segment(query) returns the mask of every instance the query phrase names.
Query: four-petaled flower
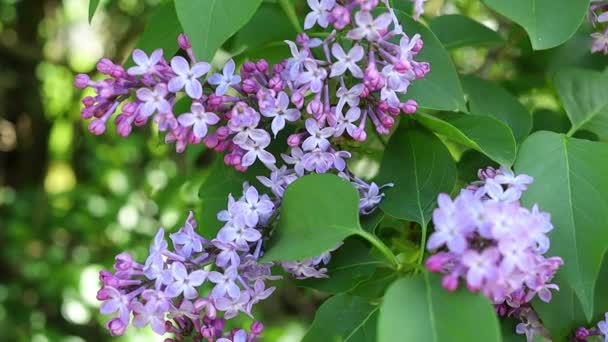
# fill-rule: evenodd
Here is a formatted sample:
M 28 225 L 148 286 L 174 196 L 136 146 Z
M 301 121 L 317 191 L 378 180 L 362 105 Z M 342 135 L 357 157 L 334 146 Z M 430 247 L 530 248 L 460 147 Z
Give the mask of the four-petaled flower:
M 266 151 L 265 149 L 270 143 L 270 139 L 269 134 L 262 130 L 261 132 L 263 132 L 259 138 L 255 140 L 249 138 L 241 147 L 247 151 L 242 158 L 241 165 L 247 167 L 252 165 L 258 159 L 262 162 L 267 165 L 271 165 L 276 163 L 276 159 L 271 153 Z
M 178 121 L 182 126 L 187 127 L 193 126 L 193 131 L 194 135 L 198 138 L 203 138 L 207 135 L 208 129 L 208 125 L 214 125 L 218 123 L 220 119 L 215 113 L 211 112 L 207 112 L 202 104 L 196 102 L 191 105 L 191 112 L 182 114 L 178 117 Z
M 156 112 L 161 113 L 167 113 L 171 111 L 171 106 L 165 97 L 168 93 L 167 89 L 165 85 L 159 82 L 152 90 L 147 88 L 141 88 L 137 90 L 136 94 L 138 99 L 143 102 L 140 106 L 139 113 L 147 118 Z
M 275 105 L 264 110 L 262 110 L 262 115 L 273 118 L 271 125 L 272 132 L 273 132 L 275 137 L 277 136 L 278 132 L 282 130 L 285 126 L 286 121 L 294 122 L 300 118 L 300 113 L 297 109 L 293 108 L 288 108 L 290 103 L 288 95 L 284 92 L 280 92 L 276 98 Z
M 328 19 L 331 11 L 335 5 L 335 0 L 306 0 L 311 10 L 312 11 L 305 16 L 304 29 L 307 30 L 313 27 L 317 22 L 321 27 L 326 28 L 329 23 Z
M 234 74 L 236 66 L 234 60 L 230 59 L 224 66 L 222 74 L 217 73 L 210 76 L 208 82 L 213 85 L 217 85 L 215 93 L 216 95 L 220 96 L 225 94 L 230 86 L 236 85 L 240 83 L 241 79 L 239 75 Z
M 171 267 L 171 272 L 173 279 L 166 289 L 165 294 L 170 298 L 176 297 L 183 293 L 185 299 L 193 299 L 197 297 L 198 293 L 195 287 L 199 286 L 206 280 L 207 272 L 203 270 L 196 270 L 190 273 L 189 273 L 184 265 L 179 262 L 174 262 Z
M 334 62 L 331 68 L 330 77 L 334 77 L 339 76 L 344 74 L 347 68 L 355 78 L 363 78 L 363 72 L 357 64 L 364 56 L 364 48 L 357 44 L 346 54 L 341 45 L 336 43 L 332 47 L 332 53 L 338 61 Z
M 150 56 L 148 57 L 145 52 L 139 49 L 135 49 L 132 54 L 133 60 L 137 66 L 130 67 L 127 72 L 131 75 L 142 75 L 153 71 L 157 64 L 159 63 L 163 56 L 163 49 L 158 49 L 154 50 Z
M 384 13 L 374 19 L 371 13 L 367 11 L 360 11 L 355 14 L 355 23 L 358 25 L 346 35 L 353 40 L 360 40 L 364 38 L 370 41 L 378 41 L 386 31 L 392 20 L 391 15 L 387 13 Z
M 169 91 L 174 92 L 174 93 L 184 88 L 185 88 L 186 94 L 193 99 L 199 99 L 202 95 L 202 86 L 199 78 L 206 74 L 210 70 L 210 65 L 205 62 L 197 62 L 191 69 L 187 60 L 180 56 L 172 57 L 171 64 L 171 69 L 175 72 L 176 76 L 169 81 L 168 87 Z
M 306 128 L 310 136 L 306 138 L 302 145 L 303 150 L 310 151 L 318 147 L 322 150 L 326 150 L 330 145 L 328 138 L 334 134 L 334 128 L 330 127 L 320 128 L 317 121 L 313 119 L 307 119 L 305 123 Z

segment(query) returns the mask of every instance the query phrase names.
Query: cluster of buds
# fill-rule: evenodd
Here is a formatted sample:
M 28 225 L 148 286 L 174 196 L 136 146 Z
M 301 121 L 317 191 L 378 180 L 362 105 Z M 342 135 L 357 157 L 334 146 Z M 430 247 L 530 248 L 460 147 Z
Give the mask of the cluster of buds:
M 512 171 L 504 168 L 497 170 L 490 167 L 479 172 L 480 179 L 461 191 L 453 201 L 447 194 L 441 194 L 438 199 L 439 206 L 433 213 L 434 232 L 430 236 L 427 246 L 429 250 L 441 250 L 427 260 L 426 267 L 432 272 L 444 273 L 443 286 L 448 290 L 453 291 L 458 287 L 460 280 L 464 279 L 470 292 L 480 291 L 493 301 L 500 316 L 518 317 L 523 321 L 517 329 L 518 333 L 525 333 L 529 339 L 535 334 L 544 333 L 536 315 L 527 304 L 537 295 L 543 302 L 550 302 L 552 295 L 550 290 L 558 290 L 558 286 L 550 283 L 556 271 L 564 263 L 560 257 L 547 257 L 543 255 L 549 250 L 550 242 L 546 234 L 553 229 L 549 214 L 540 211 L 536 204 L 531 210 L 521 206 L 519 199 L 533 179 L 526 175 L 514 175 Z
M 414 100 L 402 100 L 412 82 L 425 76 L 430 70 L 429 64 L 413 60 L 424 45 L 419 35 L 407 37 L 392 9 L 378 6 L 378 1 L 309 1 L 311 11 L 306 18 L 306 29 L 317 24 L 325 28 L 331 24 L 335 29 L 323 40 L 300 33 L 295 42 L 287 41 L 293 56 L 271 67 L 265 60 L 244 63 L 237 74 L 234 60 L 227 61 L 220 73 L 209 74 L 211 67 L 207 62 L 197 61 L 187 36 L 181 34 L 177 41 L 185 56 L 175 56 L 168 62 L 159 48 L 148 56 L 141 49 L 133 52 L 134 66 L 126 70 L 104 58 L 98 63 L 97 70 L 108 77 L 96 82 L 83 74 L 76 76 L 75 85 L 79 88 L 92 88 L 96 95 L 83 98 L 82 118 L 90 119 L 89 130 L 95 134 L 102 134 L 116 111 L 121 111 L 115 118 L 118 134 L 128 136 L 134 127 L 144 125 L 152 118 L 160 132 L 166 132 L 165 141 L 174 144 L 179 153 L 190 144 L 204 143 L 207 147 L 225 153 L 224 162 L 243 172 L 258 160 L 271 170 L 275 168 L 277 160 L 266 148 L 288 124 L 303 130 L 290 135 L 287 140 L 292 155 L 302 155 L 304 169 L 323 173 L 334 165 L 342 163 L 348 153 L 331 148 L 330 140 L 344 136 L 357 141 L 367 140 L 366 127 L 369 121 L 378 133 L 387 135 L 395 123 L 395 117 L 401 113 L 412 114 L 418 109 Z M 176 113 L 177 101 L 190 103 L 190 112 Z M 382 10 L 375 18 L 372 9 Z
M 601 52 L 605 55 L 608 55 L 608 25 L 605 24 L 608 22 L 608 1 L 602 0 L 591 0 L 591 4 L 589 9 L 588 18 L 593 27 L 598 31 L 591 34 L 592 40 L 592 47 L 591 49 L 592 53 Z

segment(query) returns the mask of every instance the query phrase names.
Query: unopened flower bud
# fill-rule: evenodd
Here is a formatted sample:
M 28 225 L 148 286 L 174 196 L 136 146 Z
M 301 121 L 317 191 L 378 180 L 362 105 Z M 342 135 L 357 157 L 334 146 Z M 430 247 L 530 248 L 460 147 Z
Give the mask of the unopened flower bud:
M 123 335 L 126 329 L 127 325 L 119 318 L 113 318 L 107 322 L 106 327 L 109 331 L 112 336 L 119 336 Z
M 178 44 L 181 49 L 186 50 L 190 49 L 192 46 L 189 39 L 187 35 L 182 33 L 178 37 Z

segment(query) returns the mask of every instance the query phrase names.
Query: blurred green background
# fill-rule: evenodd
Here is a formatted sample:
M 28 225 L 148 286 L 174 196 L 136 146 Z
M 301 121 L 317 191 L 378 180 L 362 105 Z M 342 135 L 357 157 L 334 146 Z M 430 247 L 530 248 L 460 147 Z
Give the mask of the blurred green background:
M 87 132 L 86 125 L 79 117 L 80 101 L 86 94 L 72 87 L 74 74 L 92 71 L 102 55 L 121 62 L 130 52 L 159 0 L 106 0 L 89 25 L 87 0 L 0 0 L 0 341 L 163 341 L 148 329 L 138 331 L 130 327 L 126 335 L 117 339 L 110 338 L 103 326 L 106 318 L 99 315 L 96 295 L 99 269 L 111 267 L 114 255 L 126 250 L 140 260 L 144 259 L 152 236 L 161 225 L 172 231 L 186 218 L 188 210 L 199 207 L 198 191 L 214 155 L 201 148 L 188 148 L 186 153 L 179 155 L 151 127 L 139 129 L 126 139 L 118 138 L 112 124 L 105 135 L 96 138 Z M 559 123 L 551 130 L 566 131 L 565 117 L 547 79 L 551 71 L 568 64 L 603 69 L 607 62 L 589 54 L 588 27 L 584 29 L 563 46 L 552 50 L 533 53 L 522 29 L 493 16 L 476 0 L 431 0 L 426 6 L 430 17 L 439 13 L 464 13 L 499 31 L 506 44 L 490 47 L 464 47 L 450 51 L 459 71 L 498 81 L 522 102 L 530 112 L 538 113 L 535 130 L 551 121 Z M 298 341 L 307 328 L 321 299 L 321 294 L 298 288 L 291 281 L 260 307 L 260 317 L 267 328 L 264 341 Z M 267 0 L 259 11 L 266 17 L 254 17 L 250 25 L 224 47 L 232 54 L 244 51 L 241 45 L 261 44 L 293 37 L 293 29 L 273 0 Z M 362 166 L 364 170 L 356 173 L 370 176 L 378 167 L 371 162 Z M 303 1 L 297 0 L 299 12 L 303 11 Z M 267 23 L 268 14 L 277 22 Z

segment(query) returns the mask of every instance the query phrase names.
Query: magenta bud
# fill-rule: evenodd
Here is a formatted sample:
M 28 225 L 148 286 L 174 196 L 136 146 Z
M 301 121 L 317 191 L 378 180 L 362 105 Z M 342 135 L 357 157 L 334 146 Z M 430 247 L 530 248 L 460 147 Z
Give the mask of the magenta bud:
M 125 137 L 126 137 L 131 134 L 132 130 L 132 126 L 129 120 L 122 120 L 121 122 L 117 124 L 117 131 L 120 136 Z
M 187 35 L 182 33 L 178 35 L 178 39 L 177 40 L 178 44 L 181 49 L 186 50 L 190 49 L 192 46 L 189 39 Z
M 104 120 L 98 119 L 94 119 L 96 120 L 91 121 L 88 126 L 89 131 L 95 135 L 100 135 L 104 133 L 106 129 L 106 123 Z
M 291 97 L 291 101 L 296 107 L 296 108 L 300 109 L 303 107 L 304 99 L 304 95 L 298 92 L 294 92 Z
M 349 24 L 351 20 L 350 15 L 350 11 L 346 8 L 342 6 L 337 6 L 331 11 L 330 16 L 330 20 L 333 24 L 336 29 L 338 30 L 342 30 L 344 28 Z
M 110 297 L 106 289 L 104 288 L 102 288 L 98 290 L 96 297 L 96 299 L 100 301 L 104 301 L 110 298 Z
M 266 60 L 262 59 L 256 62 L 256 66 L 257 70 L 263 73 L 267 71 L 269 66 L 268 62 Z
M 246 172 L 248 168 L 249 167 L 247 167 L 239 164 L 234 166 L 237 171 L 242 172 Z
M 306 46 L 306 45 L 310 39 L 308 35 L 305 33 L 299 33 L 296 37 L 296 43 L 301 46 Z
M 257 92 L 259 88 L 258 84 L 255 80 L 251 79 L 245 79 L 242 84 L 242 87 L 243 91 L 249 94 L 253 94 Z
M 79 74 L 75 76 L 74 83 L 75 87 L 80 88 L 78 89 L 83 89 L 87 87 L 90 81 L 90 77 L 88 75 L 84 74 Z
M 418 39 L 415 44 L 413 48 L 412 47 L 412 51 L 415 55 L 416 54 L 423 48 L 424 44 L 422 40 L 423 39 Z
M 449 256 L 445 253 L 438 253 L 431 256 L 426 260 L 425 265 L 427 269 L 431 272 L 436 272 L 434 273 L 442 272 L 443 269 L 446 264 L 449 260 Z
M 248 61 L 244 63 L 242 67 L 243 70 L 249 73 L 252 73 L 256 71 L 256 65 L 254 62 Z
M 109 331 L 112 336 L 118 336 L 123 335 L 125 331 L 127 326 L 120 318 L 113 318 L 107 322 L 106 327 Z
M 106 58 L 102 58 L 97 64 L 96 67 L 99 72 L 108 75 L 111 73 L 114 65 L 111 60 L 110 60 Z
M 393 117 L 386 115 L 382 115 L 381 120 L 382 124 L 384 127 L 389 128 L 393 127 L 395 121 L 393 118 Z
M 273 74 L 280 74 L 285 68 L 285 66 L 283 64 L 279 63 L 278 64 L 274 64 L 272 67 Z
M 407 60 L 400 60 L 395 63 L 395 70 L 401 73 L 405 73 L 410 70 L 411 70 L 412 66 L 411 63 Z
M 577 339 L 585 341 L 586 340 L 589 338 L 590 334 L 589 330 L 584 327 L 579 327 L 576 331 L 575 335 Z
M 404 114 L 412 114 L 416 112 L 417 110 L 417 102 L 411 99 L 401 104 L 400 107 Z
M 354 140 L 359 141 L 365 141 L 367 138 L 367 134 L 364 129 L 360 128 L 358 128 L 354 130 L 352 136 Z
M 292 147 L 296 147 L 300 145 L 302 141 L 302 135 L 300 134 L 292 134 L 288 137 L 287 142 L 288 146 Z
M 250 329 L 252 334 L 256 335 L 260 335 L 263 331 L 264 330 L 264 326 L 261 322 L 257 321 L 256 321 L 252 323 Z
M 131 115 L 136 111 L 139 105 L 138 103 L 134 102 L 128 102 L 122 107 L 122 111 L 124 114 Z
M 134 264 L 133 259 L 127 252 L 124 252 L 119 254 L 115 257 L 116 263 L 114 264 L 114 268 L 118 271 L 126 271 L 131 269 L 133 265 Z
M 85 107 L 89 107 L 93 105 L 95 103 L 95 99 L 91 96 L 87 96 L 82 99 L 82 102 Z
M 224 101 L 223 100 L 223 96 L 219 96 L 214 94 L 211 94 L 208 99 L 208 103 L 212 106 L 215 107 L 221 106 Z
M 458 277 L 454 275 L 447 275 L 443 277 L 442 282 L 442 286 L 447 290 L 451 292 L 455 291 L 458 287 Z
M 309 102 L 306 109 L 309 114 L 317 116 L 322 114 L 323 112 L 323 104 L 320 100 L 316 99 L 313 99 L 313 100 Z
M 280 92 L 282 89 L 283 91 L 283 85 L 284 85 L 282 80 L 278 75 L 271 78 L 268 83 L 268 87 L 273 90 L 277 92 Z
M 378 108 L 383 111 L 387 111 L 389 108 L 389 106 L 387 102 L 385 101 L 380 101 L 378 105 Z

